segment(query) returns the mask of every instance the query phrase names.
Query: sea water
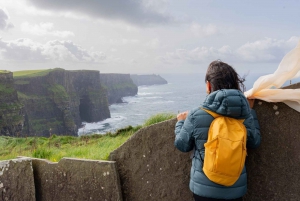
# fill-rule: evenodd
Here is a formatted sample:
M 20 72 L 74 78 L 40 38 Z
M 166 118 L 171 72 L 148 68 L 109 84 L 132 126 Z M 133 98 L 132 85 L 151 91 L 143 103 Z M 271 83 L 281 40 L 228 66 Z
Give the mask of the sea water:
M 78 135 L 97 134 L 103 134 L 110 131 L 112 132 L 130 125 L 133 126 L 142 125 L 147 119 L 156 114 L 161 113 L 171 113 L 176 114 L 180 112 L 188 111 L 196 107 L 199 107 L 205 98 L 206 96 L 205 74 L 162 74 L 161 76 L 167 80 L 168 84 L 163 85 L 141 86 L 138 87 L 138 92 L 136 96 L 126 97 L 123 98 L 124 103 L 115 104 L 109 105 L 111 116 L 112 117 L 99 122 L 89 123 L 83 122 L 83 127 L 79 129 Z M 245 85 L 247 90 L 252 88 L 254 81 L 262 74 L 247 74 Z

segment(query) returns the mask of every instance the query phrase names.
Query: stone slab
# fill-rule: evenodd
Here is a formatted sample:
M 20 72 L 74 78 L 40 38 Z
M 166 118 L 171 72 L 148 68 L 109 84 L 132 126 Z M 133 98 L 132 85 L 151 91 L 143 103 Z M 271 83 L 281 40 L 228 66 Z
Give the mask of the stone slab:
M 259 122 L 261 127 L 261 144 L 259 148 L 254 150 L 248 150 L 248 155 L 246 163 L 248 174 L 248 192 L 244 200 L 249 201 L 276 201 L 281 200 L 296 201 L 300 201 L 300 173 L 299 169 L 300 165 L 300 113 L 294 110 L 283 103 L 268 103 L 263 101 L 257 100 L 254 107 L 257 113 Z M 293 85 L 292 88 L 297 88 L 299 85 Z
M 19 158 L 17 159 L 0 161 L 0 201 L 20 201 L 24 200 L 29 201 L 35 201 L 35 191 L 33 171 L 32 166 L 32 162 L 30 158 Z
M 34 174 L 36 189 L 36 200 L 39 201 L 88 201 L 98 200 L 105 201 L 122 201 L 121 191 L 118 174 L 116 170 L 115 162 L 109 161 L 87 160 L 82 159 L 63 158 L 57 164 L 43 159 L 32 159 L 33 163 Z
M 126 142 L 119 148 L 111 153 L 110 160 L 117 161 L 117 165 L 120 177 L 123 194 L 123 200 L 128 201 L 139 201 L 144 200 L 148 201 L 153 200 L 158 201 L 193 201 L 192 194 L 188 187 L 190 174 L 191 162 L 190 153 L 183 153 L 177 150 L 174 145 L 174 140 L 175 136 L 174 131 L 176 119 L 171 119 L 173 120 L 166 121 L 143 128 L 137 132 Z

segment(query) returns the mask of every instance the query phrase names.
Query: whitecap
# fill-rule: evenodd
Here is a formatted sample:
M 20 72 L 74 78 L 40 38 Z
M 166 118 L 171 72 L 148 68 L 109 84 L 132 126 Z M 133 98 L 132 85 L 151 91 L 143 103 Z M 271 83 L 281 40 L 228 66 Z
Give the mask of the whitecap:
M 90 122 L 92 123 L 83 122 L 83 127 L 82 127 L 78 130 L 78 134 L 79 136 L 87 134 L 92 134 L 90 133 L 97 134 L 103 134 L 110 130 L 115 130 L 113 129 L 108 129 L 115 127 L 115 126 L 118 122 L 123 121 L 127 118 L 126 117 L 118 115 L 98 122 Z

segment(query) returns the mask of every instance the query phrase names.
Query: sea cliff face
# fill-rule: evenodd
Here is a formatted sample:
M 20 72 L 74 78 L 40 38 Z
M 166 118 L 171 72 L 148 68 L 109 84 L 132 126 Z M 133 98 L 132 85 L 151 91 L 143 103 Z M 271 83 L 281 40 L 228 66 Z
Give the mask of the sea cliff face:
M 78 71 L 67 71 L 63 69 L 54 69 L 41 76 L 23 76 L 15 78 L 15 88 L 17 89 L 19 99 L 25 107 L 25 117 L 24 128 L 22 132 L 22 136 L 49 136 L 54 133 L 58 135 L 72 135 L 77 136 L 77 133 L 82 121 L 91 122 L 99 121 L 110 117 L 110 113 L 108 107 L 107 99 L 105 91 L 100 83 L 99 75 L 99 71 L 90 71 L 86 70 Z
M 122 98 L 126 96 L 132 96 L 136 95 L 138 91 L 138 87 L 133 82 L 129 74 L 104 74 L 100 73 L 100 79 L 101 85 L 105 88 L 107 92 L 108 100 L 109 104 L 118 103 L 123 103 Z
M 24 119 L 23 114 L 24 116 L 23 106 L 18 99 L 17 92 L 14 87 L 13 75 L 12 72 L 4 71 L 0 73 L 0 126 L 1 132 L 0 130 L 0 135 L 13 136 L 18 136 L 21 132 L 23 127 Z
M 131 74 L 130 76 L 134 83 L 135 84 L 138 86 L 147 85 L 163 84 L 167 84 L 168 82 L 163 78 L 159 75 L 151 74 L 153 75 L 141 75 Z

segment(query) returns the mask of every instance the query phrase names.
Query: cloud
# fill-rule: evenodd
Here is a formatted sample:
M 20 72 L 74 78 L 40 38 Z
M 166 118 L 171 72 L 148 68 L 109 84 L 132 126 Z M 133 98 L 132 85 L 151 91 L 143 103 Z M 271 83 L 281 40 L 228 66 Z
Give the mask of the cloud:
M 157 38 L 153 38 L 155 39 L 152 39 L 146 43 L 146 46 L 154 49 L 159 47 L 161 43 L 159 39 Z
M 4 41 L 0 38 L 0 57 L 2 60 L 21 61 L 29 61 L 36 62 L 53 61 L 76 62 L 82 62 L 99 63 L 105 61 L 106 57 L 104 53 L 100 52 L 91 52 L 84 49 L 78 45 L 70 41 L 57 41 L 59 40 L 50 41 L 45 44 L 40 44 L 33 41 L 29 39 L 20 39 L 13 41 Z
M 294 36 L 287 40 L 279 40 L 267 38 L 253 42 L 249 42 L 235 49 L 227 45 L 219 48 L 209 47 L 197 47 L 193 49 L 189 50 L 185 49 L 178 49 L 173 52 L 168 52 L 163 56 L 162 56 L 157 59 L 163 63 L 171 64 L 178 61 L 188 62 L 193 64 L 206 63 L 215 60 L 219 59 L 225 61 L 251 62 L 252 63 L 263 63 L 280 62 L 286 53 L 293 49 L 297 45 L 299 38 Z
M 101 0 L 93 1 L 71 0 L 63 0 L 65 1 L 57 0 L 26 0 L 36 7 L 46 10 L 69 12 L 73 12 L 83 14 L 91 17 L 105 19 L 119 20 L 124 21 L 141 26 L 143 25 L 156 24 L 161 24 L 173 22 L 175 20 L 170 16 L 163 12 L 153 9 L 154 5 L 157 7 L 158 1 L 154 4 L 145 4 L 146 1 L 132 0 Z
M 53 30 L 54 25 L 52 24 L 54 23 L 42 23 L 34 25 L 31 25 L 27 22 L 25 22 L 21 24 L 21 29 L 23 32 L 35 35 L 42 36 L 46 35 L 50 35 L 58 37 L 66 38 L 67 37 L 74 36 L 74 33 L 69 31 L 59 31 Z
M 253 62 L 276 62 L 280 61 L 287 52 L 294 48 L 297 43 L 300 39 L 294 36 L 295 37 L 292 37 L 288 40 L 279 40 L 268 38 L 267 38 L 253 42 L 249 42 L 243 45 L 239 48 L 238 48 L 236 52 L 239 57 L 244 61 Z
M 214 25 L 210 24 L 205 26 L 203 26 L 197 23 L 192 23 L 190 27 L 191 32 L 196 36 L 203 37 L 214 35 L 219 33 L 219 32 L 218 28 Z
M 209 47 L 211 48 L 205 47 L 198 47 L 191 50 L 182 49 L 178 49 L 174 52 L 168 52 L 164 58 L 160 57 L 159 61 L 163 61 L 163 63 L 172 63 L 172 61 L 180 60 L 195 64 L 197 64 L 205 62 L 219 59 L 223 60 L 226 58 L 232 58 L 233 54 L 231 48 L 228 46 L 223 46 L 223 47 L 216 49 L 218 48 Z
M 14 27 L 14 25 L 10 22 L 8 22 L 9 18 L 9 17 L 6 11 L 0 8 L 0 30 L 7 30 Z

